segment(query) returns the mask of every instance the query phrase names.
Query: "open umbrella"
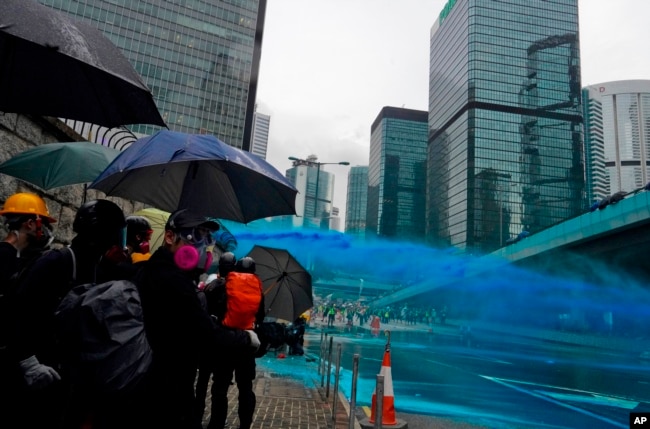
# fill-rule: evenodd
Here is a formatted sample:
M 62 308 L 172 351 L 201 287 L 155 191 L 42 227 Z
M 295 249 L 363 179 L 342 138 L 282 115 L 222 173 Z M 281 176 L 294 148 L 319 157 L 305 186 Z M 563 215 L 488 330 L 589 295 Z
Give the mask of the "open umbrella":
M 83 121 L 112 128 L 120 125 L 135 124 L 151 124 L 165 126 L 149 89 L 121 51 L 97 29 L 53 9 L 39 4 L 32 0 L 1 0 L 0 8 L 0 111 L 51 116 Z
M 149 222 L 153 231 L 149 243 L 152 252 L 159 248 L 162 244 L 164 232 L 164 228 L 169 217 L 170 213 L 156 208 L 147 208 L 135 212 L 134 215 L 142 216 L 146 218 Z
M 176 208 L 187 208 L 210 217 L 232 220 L 245 223 L 265 217 L 295 214 L 295 198 L 298 191 L 280 172 L 263 159 L 251 153 L 229 146 L 213 136 L 182 133 L 164 130 L 138 140 L 120 154 L 90 186 L 112 196 L 117 196 L 142 202 L 172 213 Z
M 256 269 L 256 273 L 261 279 L 263 286 L 266 316 L 293 322 L 304 312 L 313 307 L 312 278 L 310 274 L 287 250 L 255 245 L 247 256 L 254 258 Z
M 0 173 L 6 174 L 37 186 L 45 190 L 62 186 L 93 182 L 116 157 L 120 152 L 114 149 L 90 142 L 62 142 L 44 144 L 25 150 L 0 164 Z
M 154 250 L 161 246 L 164 232 L 164 228 L 169 217 L 170 213 L 165 211 L 154 208 L 146 208 L 136 212 L 133 214 L 145 217 L 149 221 L 153 231 L 150 240 L 150 248 Z M 222 252 L 232 251 L 236 249 L 237 245 L 237 241 L 231 232 L 217 219 L 211 219 L 219 224 L 220 228 L 212 234 L 214 241 L 216 247 Z

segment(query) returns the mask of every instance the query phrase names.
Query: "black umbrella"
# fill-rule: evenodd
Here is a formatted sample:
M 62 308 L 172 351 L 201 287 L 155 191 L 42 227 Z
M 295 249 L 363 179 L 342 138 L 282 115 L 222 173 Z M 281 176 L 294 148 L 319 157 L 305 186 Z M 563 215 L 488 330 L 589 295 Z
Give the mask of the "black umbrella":
M 1 0 L 0 5 L 0 111 L 7 112 L 51 116 L 77 120 L 112 128 L 117 126 L 131 124 L 151 124 L 165 126 L 149 89 L 121 51 L 97 29 L 53 9 L 39 4 L 32 0 Z
M 256 273 L 260 278 L 263 284 L 266 317 L 273 317 L 291 322 L 295 321 L 302 313 L 313 307 L 312 280 L 311 274 L 286 250 L 255 245 L 248 255 L 254 259 L 256 266 Z

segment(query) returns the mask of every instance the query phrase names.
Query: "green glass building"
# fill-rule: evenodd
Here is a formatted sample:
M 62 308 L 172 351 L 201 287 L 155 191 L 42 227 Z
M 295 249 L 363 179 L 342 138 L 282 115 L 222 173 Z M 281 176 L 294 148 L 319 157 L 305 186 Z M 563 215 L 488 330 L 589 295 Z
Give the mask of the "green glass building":
M 431 30 L 427 197 L 427 241 L 437 246 L 452 246 L 467 252 L 486 253 L 499 248 L 525 230 L 531 234 L 579 214 L 586 208 L 578 27 L 578 0 L 529 1 L 525 0 L 449 0 Z
M 345 227 L 345 232 L 349 234 L 361 237 L 365 237 L 368 188 L 368 166 L 355 166 L 350 168 L 348 176 L 346 208 Z
M 368 187 L 366 221 L 366 238 L 376 236 L 401 240 L 422 241 L 424 236 L 427 141 L 427 112 L 401 108 L 383 107 L 371 127 L 371 136 L 368 172 Z
M 252 131 L 266 4 L 265 0 L 38 0 L 43 4 L 65 12 L 98 28 L 121 49 L 152 91 L 160 113 L 170 129 L 183 132 L 213 134 L 230 145 L 249 150 Z M 156 131 L 157 127 L 138 125 L 129 128 L 134 132 L 148 134 Z

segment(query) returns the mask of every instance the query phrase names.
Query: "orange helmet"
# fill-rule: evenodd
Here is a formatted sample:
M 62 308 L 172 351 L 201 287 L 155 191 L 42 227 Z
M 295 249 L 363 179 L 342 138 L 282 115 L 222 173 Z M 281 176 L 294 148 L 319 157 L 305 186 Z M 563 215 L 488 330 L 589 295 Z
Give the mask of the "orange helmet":
M 37 215 L 45 219 L 51 223 L 55 223 L 57 220 L 49 215 L 49 211 L 45 202 L 42 198 L 35 194 L 27 193 L 17 193 L 7 198 L 1 211 L 0 215 L 15 214 Z

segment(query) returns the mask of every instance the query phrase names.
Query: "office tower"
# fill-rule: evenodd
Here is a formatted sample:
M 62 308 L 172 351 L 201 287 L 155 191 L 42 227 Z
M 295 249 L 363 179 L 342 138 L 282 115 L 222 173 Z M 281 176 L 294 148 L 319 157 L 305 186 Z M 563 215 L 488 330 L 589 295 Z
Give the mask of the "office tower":
M 329 219 L 332 215 L 332 205 L 334 186 L 334 174 L 324 171 L 316 155 L 311 155 L 305 160 L 294 160 L 292 164 L 292 168 L 286 171 L 286 176 L 294 185 L 298 191 L 296 198 L 296 215 L 294 218 L 293 226 L 298 226 L 327 229 Z
M 602 105 L 599 97 L 590 97 L 588 88 L 584 88 L 582 91 L 584 126 L 584 138 L 586 165 L 585 166 L 585 172 L 587 199 L 592 202 L 599 201 L 611 194 L 605 163 L 605 153 L 603 135 L 603 128 Z
M 366 221 L 368 186 L 368 166 L 355 166 L 350 169 L 348 176 L 346 209 L 345 228 L 345 232 L 352 235 L 365 237 Z
M 592 193 L 595 200 L 619 191 L 629 192 L 644 186 L 650 179 L 648 164 L 650 160 L 650 80 L 625 80 L 597 84 L 586 87 L 584 91 L 584 102 L 588 107 L 585 114 L 587 158 L 589 162 L 587 171 L 593 175 Z
M 371 136 L 368 175 L 368 185 L 366 223 L 366 237 L 376 236 L 404 240 L 422 240 L 424 235 L 427 140 L 427 112 L 386 106 L 381 110 L 371 127 Z
M 328 229 L 335 231 L 340 231 L 341 221 L 339 214 L 340 211 L 338 207 L 332 207 L 332 211 L 330 216 L 328 225 Z
M 270 125 L 270 115 L 263 114 L 257 111 L 257 107 L 256 105 L 253 120 L 253 128 L 250 151 L 251 152 L 265 159 L 266 159 L 267 150 Z
M 490 252 L 506 244 L 508 239 L 524 231 L 533 233 L 579 214 L 586 208 L 578 27 L 578 0 L 533 1 L 513 0 L 449 0 L 431 29 L 430 44 L 430 60 L 427 215 L 427 241 L 438 246 L 453 246 L 463 251 L 482 254 Z
M 43 4 L 68 13 L 98 28 L 121 49 L 152 91 L 159 111 L 170 129 L 190 133 L 210 133 L 233 146 L 249 150 L 252 132 L 253 114 L 256 96 L 266 0 L 194 0 L 172 1 L 144 0 L 38 0 Z M 136 133 L 150 134 L 158 129 L 148 125 L 129 127 Z

